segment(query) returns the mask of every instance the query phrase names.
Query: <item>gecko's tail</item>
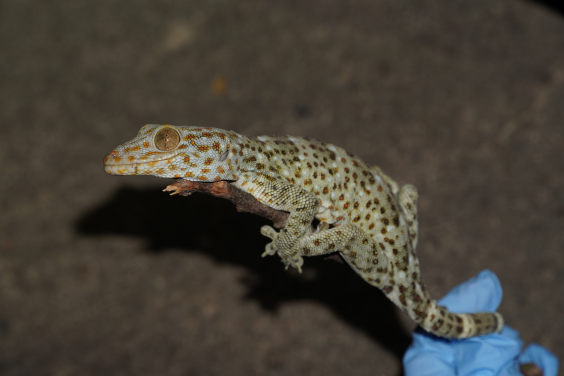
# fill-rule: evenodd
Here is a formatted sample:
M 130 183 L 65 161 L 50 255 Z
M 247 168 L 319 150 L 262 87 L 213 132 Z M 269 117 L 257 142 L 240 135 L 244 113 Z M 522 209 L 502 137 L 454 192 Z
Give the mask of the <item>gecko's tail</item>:
M 496 312 L 460 313 L 452 313 L 446 307 L 437 305 L 436 301 L 432 300 L 428 303 L 426 312 L 415 309 L 413 312 L 407 312 L 423 329 L 435 335 L 446 338 L 462 339 L 482 335 L 499 332 L 503 329 L 504 323 L 502 315 Z
M 500 332 L 503 328 L 504 322 L 502 315 L 496 312 L 462 313 L 453 313 L 443 306 L 439 306 L 435 300 L 430 297 L 421 279 L 418 261 L 415 252 L 417 241 L 417 229 L 418 223 L 416 206 L 418 195 L 416 188 L 409 184 L 402 187 L 398 192 L 398 200 L 408 225 L 408 231 L 412 245 L 411 250 L 408 254 L 408 261 L 406 266 L 409 275 L 413 276 L 414 283 L 407 286 L 403 294 L 392 291 L 388 296 L 394 302 L 425 330 L 440 337 L 461 339 L 481 335 Z
M 458 313 L 451 312 L 444 306 L 438 305 L 437 301 L 432 299 L 420 279 L 417 283 L 413 283 L 407 288 L 400 286 L 399 289 L 387 288 L 381 288 L 388 298 L 393 302 L 418 324 L 425 330 L 437 336 L 452 339 L 460 339 L 493 333 L 498 333 L 504 328 L 504 321 L 502 315 L 496 312 Z
M 431 298 L 420 278 L 415 278 L 411 284 L 400 284 L 389 281 L 383 284 L 377 284 L 377 281 L 359 273 L 368 283 L 381 289 L 389 299 L 425 330 L 437 336 L 452 339 L 460 339 L 493 333 L 498 333 L 504 328 L 504 321 L 502 315 L 496 312 L 456 313 L 449 311 L 446 307 L 438 305 L 437 301 Z M 414 264 L 410 270 L 418 269 Z M 413 276 L 420 274 L 412 272 Z

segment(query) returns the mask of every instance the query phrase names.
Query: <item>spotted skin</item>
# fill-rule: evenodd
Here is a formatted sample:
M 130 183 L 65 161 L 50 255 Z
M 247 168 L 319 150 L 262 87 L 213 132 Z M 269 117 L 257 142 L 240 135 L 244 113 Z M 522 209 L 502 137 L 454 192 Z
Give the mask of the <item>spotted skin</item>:
M 498 313 L 459 314 L 450 312 L 430 297 L 422 282 L 415 248 L 417 241 L 417 189 L 411 185 L 400 187 L 376 166 L 369 166 L 355 156 L 336 146 L 311 139 L 292 137 L 263 136 L 248 138 L 233 132 L 215 128 L 181 127 L 170 125 L 145 125 L 134 139 L 109 152 L 104 159 L 105 172 L 115 175 L 150 175 L 204 182 L 228 181 L 234 186 L 251 194 L 259 201 L 275 209 L 290 212 L 289 217 L 284 228 L 278 232 L 269 226 L 263 226 L 260 233 L 272 239 L 262 256 L 277 254 L 285 265 L 301 269 L 304 256 L 322 255 L 339 251 L 349 265 L 367 282 L 380 289 L 401 309 L 427 331 L 444 338 L 465 338 L 500 331 L 503 327 L 503 317 Z M 321 222 L 317 229 L 311 229 L 314 218 Z

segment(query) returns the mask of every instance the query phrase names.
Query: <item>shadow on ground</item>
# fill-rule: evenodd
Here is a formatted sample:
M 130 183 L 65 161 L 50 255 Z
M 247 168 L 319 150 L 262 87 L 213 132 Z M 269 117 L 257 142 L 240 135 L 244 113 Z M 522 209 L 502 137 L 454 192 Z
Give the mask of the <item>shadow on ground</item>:
M 564 2 L 560 1 L 542 0 L 531 0 L 531 2 L 559 13 L 560 16 L 564 16 Z
M 249 288 L 245 298 L 256 300 L 267 311 L 274 311 L 281 305 L 290 301 L 305 300 L 316 301 L 328 307 L 348 324 L 357 327 L 395 355 L 400 362 L 412 339 L 401 326 L 394 308 L 381 292 L 365 283 L 346 265 L 318 257 L 306 259 L 307 267 L 316 269 L 315 278 L 308 278 L 297 273 L 285 271 L 281 264 L 268 263 L 259 256 L 268 240 L 259 234 L 259 228 L 268 222 L 260 217 L 245 213 L 237 213 L 232 203 L 202 194 L 195 194 L 186 198 L 181 196 L 171 197 L 155 189 L 137 189 L 125 187 L 117 191 L 112 197 L 77 220 L 76 229 L 81 235 L 102 236 L 111 234 L 144 238 L 147 242 L 147 251 L 157 255 L 164 250 L 172 248 L 193 252 L 201 252 L 218 262 L 245 266 L 250 272 L 250 277 L 240 281 Z M 368 296 L 370 304 L 365 303 Z

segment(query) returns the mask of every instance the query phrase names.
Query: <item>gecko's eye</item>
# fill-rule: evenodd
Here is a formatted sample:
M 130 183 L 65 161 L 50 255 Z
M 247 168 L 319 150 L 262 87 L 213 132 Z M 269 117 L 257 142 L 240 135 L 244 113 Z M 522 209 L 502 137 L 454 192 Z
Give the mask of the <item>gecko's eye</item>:
M 172 128 L 162 128 L 154 137 L 154 143 L 157 148 L 162 151 L 168 151 L 172 150 L 176 148 L 180 142 L 180 136 L 177 131 Z

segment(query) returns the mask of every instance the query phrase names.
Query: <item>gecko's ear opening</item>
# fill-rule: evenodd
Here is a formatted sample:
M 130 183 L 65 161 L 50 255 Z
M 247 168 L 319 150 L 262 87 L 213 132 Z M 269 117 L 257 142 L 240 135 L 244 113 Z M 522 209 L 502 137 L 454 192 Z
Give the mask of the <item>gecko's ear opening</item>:
M 229 154 L 229 149 L 228 149 L 220 156 L 219 161 L 222 162 L 226 160 Z
M 180 136 L 176 130 L 170 127 L 166 127 L 157 132 L 154 138 L 154 142 L 155 146 L 158 150 L 165 151 L 170 151 L 175 149 L 179 145 L 180 141 Z

